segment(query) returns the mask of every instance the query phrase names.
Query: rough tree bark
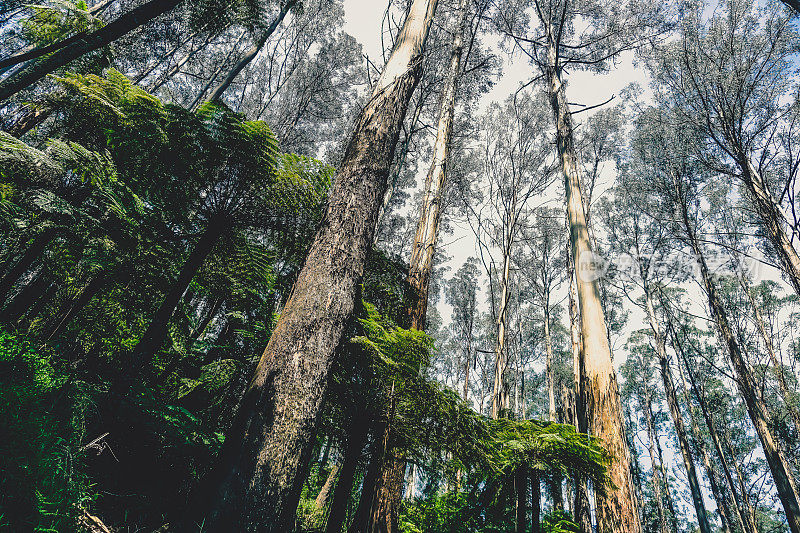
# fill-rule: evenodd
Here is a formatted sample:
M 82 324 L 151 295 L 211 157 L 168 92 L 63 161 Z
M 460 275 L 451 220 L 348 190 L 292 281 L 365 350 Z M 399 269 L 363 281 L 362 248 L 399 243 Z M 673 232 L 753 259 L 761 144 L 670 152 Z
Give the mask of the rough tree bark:
M 0 81 L 0 102 L 5 100 L 79 57 L 107 45 L 122 36 L 178 6 L 182 0 L 150 0 L 118 18 L 101 29 L 84 35 L 74 42 L 48 56 L 31 61 L 27 66 L 14 74 Z
M 438 0 L 414 0 L 392 53 L 368 103 L 358 119 L 332 190 L 322 224 L 313 240 L 308 256 L 259 363 L 225 444 L 217 493 L 212 506 L 209 524 L 212 531 L 255 531 L 279 533 L 288 530 L 293 521 L 302 481 L 299 474 L 310 453 L 311 433 L 318 417 L 335 351 L 354 308 L 356 291 L 362 276 L 393 154 L 410 97 L 418 81 L 422 55 Z
M 586 381 L 580 329 L 580 312 L 578 306 L 576 283 L 576 275 L 571 253 L 571 246 L 567 248 L 567 258 L 569 286 L 569 308 L 571 339 L 571 346 L 573 358 L 575 382 L 574 400 L 574 413 L 576 429 L 582 433 L 588 433 L 588 421 L 586 411 L 585 385 Z M 587 481 L 581 474 L 576 474 L 574 481 L 575 490 L 574 497 L 574 503 L 576 522 L 579 526 L 581 533 L 589 533 L 593 532 L 591 520 L 590 503 L 588 493 Z
M 497 419 L 510 409 L 510 399 L 506 377 L 508 362 L 508 356 L 506 342 L 508 312 L 510 293 L 510 270 L 512 241 L 511 228 L 506 227 L 504 233 L 503 255 L 504 259 L 500 282 L 501 295 L 496 324 L 497 334 L 495 349 L 494 379 L 493 386 L 491 412 L 492 418 Z M 512 207 L 510 211 L 514 213 L 516 202 L 512 200 Z M 516 198 L 516 190 L 513 197 Z
M 570 233 L 571 255 L 576 274 L 576 284 L 581 320 L 583 368 L 586 378 L 586 407 L 590 433 L 601 439 L 613 458 L 608 474 L 616 490 L 596 491 L 597 517 L 598 528 L 601 533 L 639 533 L 641 528 L 630 468 L 630 462 L 617 381 L 613 366 L 604 313 L 598 283 L 592 272 L 582 272 L 581 266 L 592 262 L 592 252 L 583 205 L 573 127 L 554 42 L 551 37 L 548 54 L 549 65 L 546 71 L 547 88 L 556 126 L 556 145 L 565 182 L 566 198 Z

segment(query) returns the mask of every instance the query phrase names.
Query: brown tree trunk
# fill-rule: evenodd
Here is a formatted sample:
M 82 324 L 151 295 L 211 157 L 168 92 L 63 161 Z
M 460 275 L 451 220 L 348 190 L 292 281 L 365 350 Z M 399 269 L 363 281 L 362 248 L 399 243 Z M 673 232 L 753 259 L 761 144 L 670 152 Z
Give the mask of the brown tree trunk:
M 172 283 L 159 308 L 151 320 L 147 328 L 130 355 L 130 365 L 133 370 L 132 374 L 145 368 L 151 363 L 153 357 L 163 343 L 168 329 L 169 321 L 195 275 L 213 249 L 218 240 L 230 226 L 230 222 L 226 216 L 219 216 L 210 218 L 204 232 L 194 246 L 191 252 L 181 267 L 178 277 Z
M 368 249 L 372 242 L 376 220 L 395 146 L 410 97 L 418 81 L 422 54 L 438 0 L 414 0 L 394 49 L 369 101 L 358 120 L 330 195 L 325 217 L 313 241 L 307 258 L 260 361 L 225 444 L 220 483 L 209 521 L 211 531 L 240 531 L 285 532 L 293 521 L 302 481 L 298 474 L 310 454 L 312 430 L 318 417 L 335 351 L 354 308 L 356 292 L 362 276 Z
M 210 101 L 215 101 L 220 100 L 225 92 L 235 79 L 255 58 L 264 46 L 269 38 L 282 22 L 291 8 L 296 4 L 298 0 L 283 0 L 281 4 L 279 12 L 276 17 L 263 33 L 258 40 L 244 55 L 228 73 L 225 78 L 212 92 L 208 99 Z
M 668 406 L 675 429 L 683 461 L 687 471 L 687 476 L 699 526 L 701 533 L 711 533 L 711 529 L 703 500 L 702 493 L 691 452 L 670 369 L 666 349 L 665 339 L 655 311 L 646 275 L 642 272 L 646 311 L 655 342 L 656 351 L 659 361 L 659 367 Z
M 757 386 L 749 369 L 728 321 L 727 314 L 712 279 L 697 237 L 689 219 L 688 208 L 684 201 L 681 206 L 684 228 L 698 263 L 702 282 L 706 292 L 711 316 L 716 324 L 720 337 L 724 344 L 737 379 L 735 380 L 747 407 L 748 413 L 758 435 L 789 525 L 792 533 L 800 533 L 800 507 L 797 489 L 793 474 L 776 442 L 768 423 L 767 409 L 757 391 Z
M 514 474 L 515 510 L 515 533 L 526 533 L 527 525 L 528 474 L 525 467 L 519 466 Z
M 326 524 L 325 533 L 341 533 L 346 517 L 347 508 L 353 486 L 356 471 L 367 434 L 368 425 L 365 420 L 356 420 L 349 432 L 347 445 L 342 461 L 338 479 L 331 501 L 330 510 Z
M 0 279 L 0 303 L 4 303 L 8 297 L 9 293 L 17 280 L 30 269 L 34 263 L 44 252 L 47 247 L 58 235 L 58 230 L 54 228 L 50 228 L 44 230 L 37 235 L 19 259 L 4 273 Z
M 569 288 L 569 308 L 571 339 L 575 379 L 574 406 L 574 411 L 576 429 L 582 433 L 588 433 L 588 422 L 586 414 L 585 379 L 579 323 L 580 319 L 576 287 L 575 271 L 569 247 L 567 253 Z M 586 479 L 580 474 L 576 473 L 574 477 L 575 490 L 574 499 L 575 517 L 581 533 L 593 533 L 591 519 L 590 504 Z
M 615 490 L 596 490 L 597 520 L 599 533 L 639 533 L 641 528 L 630 468 L 629 452 L 625 435 L 619 391 L 612 360 L 606 324 L 597 280 L 592 272 L 584 272 L 582 267 L 592 262 L 592 253 L 583 206 L 577 156 L 574 144 L 573 126 L 554 46 L 551 38 L 548 57 L 550 63 L 546 73 L 548 92 L 556 126 L 556 144 L 565 183 L 567 209 L 570 229 L 571 256 L 576 273 L 576 282 L 581 319 L 583 368 L 586 376 L 586 406 L 591 434 L 601 439 L 613 458 L 608 473 Z
M 88 53 L 107 45 L 122 36 L 180 5 L 181 0 L 150 0 L 127 13 L 105 26 L 93 32 L 82 36 L 76 41 L 48 56 L 32 61 L 24 68 L 0 82 L 0 103 L 5 100 L 74 60 Z

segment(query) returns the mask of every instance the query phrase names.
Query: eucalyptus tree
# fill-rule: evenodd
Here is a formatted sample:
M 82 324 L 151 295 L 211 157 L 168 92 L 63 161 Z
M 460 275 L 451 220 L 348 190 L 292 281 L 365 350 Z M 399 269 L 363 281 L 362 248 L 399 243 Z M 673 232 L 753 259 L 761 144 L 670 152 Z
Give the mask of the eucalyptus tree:
M 475 258 L 469 258 L 445 285 L 445 302 L 453 308 L 450 326 L 458 348 L 462 351 L 464 373 L 462 399 L 470 406 L 470 369 L 474 367 L 477 356 L 476 349 L 477 326 L 476 321 L 479 312 L 477 307 L 478 295 L 479 267 Z
M 581 164 L 576 146 L 573 120 L 566 93 L 565 70 L 572 69 L 606 70 L 613 59 L 657 35 L 662 26 L 663 11 L 668 7 L 662 4 L 647 6 L 634 2 L 593 1 L 588 3 L 565 0 L 508 0 L 500 3 L 495 16 L 496 26 L 507 38 L 514 50 L 519 50 L 528 57 L 536 70 L 533 80 L 542 81 L 552 109 L 559 162 L 564 181 L 569 224 L 572 261 L 579 268 L 588 262 L 593 250 L 582 200 Z M 576 289 L 579 306 L 583 348 L 581 353 L 587 381 L 586 395 L 588 420 L 592 434 L 603 439 L 616 460 L 610 474 L 619 490 L 606 494 L 597 493 L 599 531 L 639 532 L 640 527 L 629 465 L 629 460 L 618 388 L 613 367 L 606 320 L 597 279 L 593 273 L 576 277 Z
M 415 0 L 410 6 L 403 29 L 368 103 L 359 117 L 334 184 L 324 220 L 312 243 L 307 259 L 260 361 L 225 444 L 215 500 L 211 510 L 210 527 L 216 530 L 243 529 L 247 530 L 284 531 L 292 524 L 302 482 L 302 466 L 309 458 L 311 432 L 318 414 L 336 348 L 352 311 L 368 248 L 372 243 L 376 219 L 403 118 L 419 76 L 418 68 L 437 4 L 436 0 Z
M 651 70 L 656 81 L 657 99 L 674 102 L 680 128 L 706 140 L 699 148 L 698 156 L 709 169 L 739 181 L 760 221 L 763 232 L 793 289 L 800 295 L 800 256 L 792 244 L 797 229 L 789 223 L 785 210 L 795 197 L 789 184 L 793 183 L 797 156 L 787 138 L 795 136 L 792 103 L 786 101 L 794 92 L 793 73 L 797 55 L 797 33 L 790 16 L 777 2 L 768 2 L 761 6 L 740 0 L 729 0 L 709 16 L 703 15 L 707 4 L 701 2 L 687 11 L 680 27 L 679 39 L 660 47 L 653 56 Z
M 461 202 L 479 247 L 481 261 L 490 280 L 490 297 L 493 316 L 496 323 L 495 366 L 492 405 L 492 416 L 497 417 L 510 406 L 506 373 L 510 364 L 506 343 L 513 284 L 512 273 L 513 255 L 519 243 L 520 230 L 529 222 L 532 211 L 529 201 L 544 190 L 552 180 L 551 150 L 546 140 L 545 117 L 542 99 L 528 93 L 510 97 L 503 105 L 493 104 L 482 119 L 477 146 L 474 150 L 475 166 L 481 172 L 483 179 L 473 185 L 473 190 L 462 192 Z
M 672 374 L 670 359 L 667 350 L 667 336 L 657 311 L 658 293 L 662 287 L 682 281 L 686 274 L 670 257 L 670 236 L 667 228 L 642 210 L 652 199 L 639 181 L 639 176 L 648 176 L 648 171 L 637 166 L 641 161 L 634 159 L 631 165 L 621 173 L 618 185 L 613 192 L 613 200 L 601 204 L 600 214 L 607 232 L 611 253 L 618 258 L 628 258 L 630 262 L 617 278 L 622 281 L 623 291 L 633 303 L 645 313 L 659 365 L 658 369 L 686 471 L 693 503 L 701 533 L 711 533 L 711 528 L 703 499 L 702 491 Z M 641 291 L 641 298 L 632 297 L 633 291 Z
M 716 283 L 709 269 L 706 252 L 699 237 L 702 220 L 699 203 L 702 198 L 702 186 L 707 177 L 700 162 L 692 156 L 694 145 L 699 139 L 678 136 L 674 123 L 669 121 L 669 110 L 648 110 L 639 122 L 634 144 L 635 157 L 641 158 L 644 167 L 648 169 L 647 180 L 660 206 L 660 217 L 670 232 L 687 248 L 698 265 L 699 277 L 707 297 L 710 315 L 717 328 L 720 340 L 725 347 L 741 395 L 745 402 L 749 416 L 759 438 L 791 530 L 800 532 L 800 507 L 798 503 L 798 493 L 792 470 L 768 423 L 768 411 L 738 339 L 733 329 Z

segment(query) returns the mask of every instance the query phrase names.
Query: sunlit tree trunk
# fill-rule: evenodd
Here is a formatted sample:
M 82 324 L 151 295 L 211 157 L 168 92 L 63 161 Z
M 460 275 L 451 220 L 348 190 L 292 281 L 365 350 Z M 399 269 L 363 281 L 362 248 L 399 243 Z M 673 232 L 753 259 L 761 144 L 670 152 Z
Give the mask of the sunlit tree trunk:
M 548 393 L 548 417 L 551 422 L 558 422 L 556 399 L 555 366 L 552 338 L 550 328 L 550 318 L 549 292 L 545 297 L 545 301 L 543 306 L 544 318 L 544 328 L 546 355 L 546 369 Z M 563 500 L 562 481 L 562 477 L 555 472 L 551 478 L 550 489 L 554 509 L 559 510 L 563 510 L 564 506 Z
M 584 212 L 572 123 L 555 47 L 551 37 L 548 56 L 547 88 L 556 126 L 556 143 L 565 185 L 572 259 L 575 266 L 577 292 L 581 321 L 583 367 L 586 378 L 586 405 L 590 433 L 601 439 L 613 458 L 608 474 L 617 490 L 596 492 L 598 530 L 602 533 L 639 533 L 641 529 L 630 468 L 629 452 L 625 435 L 619 391 L 612 360 L 605 319 L 598 283 L 591 272 L 582 272 L 582 265 L 591 261 L 592 253 Z
M 323 222 L 312 242 L 308 256 L 259 363 L 225 444 L 220 483 L 209 521 L 210 529 L 217 531 L 238 531 L 284 532 L 291 529 L 302 484 L 301 467 L 310 457 L 312 432 L 319 414 L 335 352 L 354 307 L 357 288 L 362 276 L 368 250 L 372 243 L 377 217 L 400 128 L 412 93 L 419 79 L 422 55 L 438 0 L 414 0 L 392 53 L 369 101 L 359 117 L 332 189 Z
M 510 295 L 510 268 L 511 254 L 510 229 L 506 229 L 507 236 L 505 241 L 503 254 L 504 258 L 500 281 L 501 298 L 497 316 L 494 373 L 491 413 L 493 418 L 498 418 L 510 409 L 510 398 L 506 376 L 508 365 L 508 352 L 506 344 L 506 339 L 509 301 Z
M 582 345 L 580 335 L 580 319 L 576 288 L 575 271 L 571 255 L 571 245 L 567 251 L 567 256 L 569 287 L 569 310 L 571 341 L 574 369 L 575 382 L 574 401 L 574 415 L 577 430 L 582 433 L 588 433 L 588 421 L 586 416 L 585 383 L 585 377 L 583 366 Z M 574 481 L 575 487 L 574 502 L 576 522 L 579 526 L 581 533 L 592 533 L 590 506 L 587 483 L 586 479 L 581 474 L 576 474 Z

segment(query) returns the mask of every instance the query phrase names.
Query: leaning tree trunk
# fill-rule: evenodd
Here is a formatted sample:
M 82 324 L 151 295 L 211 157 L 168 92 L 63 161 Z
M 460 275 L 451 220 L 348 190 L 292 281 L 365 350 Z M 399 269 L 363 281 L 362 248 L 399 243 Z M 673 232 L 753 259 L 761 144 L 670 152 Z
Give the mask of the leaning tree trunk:
M 692 390 L 699 405 L 715 451 L 720 461 L 728 488 L 733 497 L 739 523 L 742 531 L 756 531 L 755 526 L 749 522 L 749 516 L 737 492 L 733 477 L 714 423 L 713 417 L 708 409 L 704 398 L 700 391 L 691 368 L 689 360 L 679 339 L 673 324 L 670 320 L 668 323 L 674 347 L 683 361 Z M 744 526 L 747 522 L 748 527 Z
M 687 471 L 687 476 L 699 526 L 701 533 L 712 533 L 705 507 L 701 489 L 691 452 L 670 369 L 666 349 L 666 343 L 660 324 L 656 315 L 646 275 L 642 272 L 646 310 L 651 330 L 654 337 L 660 372 L 667 402 L 676 433 L 683 461 Z
M 58 230 L 55 228 L 48 228 L 39 233 L 34 239 L 19 259 L 4 273 L 0 279 L 0 307 L 5 302 L 14 284 L 21 276 L 27 272 L 36 261 L 44 252 L 49 245 L 58 235 Z
M 84 35 L 78 40 L 48 56 L 33 61 L 23 69 L 0 82 L 0 102 L 5 100 L 74 60 L 86 54 L 109 44 L 124 35 L 178 6 L 182 0 L 150 0 L 127 13 L 100 29 L 88 34 Z
M 311 449 L 311 435 L 319 414 L 335 352 L 354 309 L 356 292 L 362 276 L 393 154 L 410 97 L 418 81 L 422 55 L 438 0 L 414 0 L 394 49 L 368 103 L 359 117 L 329 198 L 328 206 L 321 226 L 313 240 L 308 256 L 264 352 L 225 443 L 218 487 L 209 522 L 212 531 L 242 531 L 283 532 L 291 529 L 302 485 L 301 466 L 308 460 Z
M 779 257 L 783 270 L 788 277 L 796 293 L 800 296 L 800 258 L 782 224 L 783 218 L 778 205 L 768 187 L 763 177 L 753 165 L 744 153 L 739 153 L 738 163 L 742 173 L 742 178 L 754 201 L 756 211 L 761 220 L 767 235 Z
M 177 278 L 172 283 L 159 308 L 151 320 L 146 330 L 130 354 L 129 368 L 134 370 L 128 370 L 128 378 L 145 368 L 150 364 L 155 354 L 161 346 L 167 333 L 169 321 L 177 308 L 184 293 L 188 288 L 195 275 L 213 249 L 218 240 L 229 227 L 229 222 L 226 216 L 217 216 L 208 220 L 207 227 L 183 264 Z
M 625 434 L 619 390 L 613 365 L 599 286 L 593 272 L 582 272 L 581 266 L 591 262 L 592 253 L 583 205 L 576 149 L 574 145 L 573 127 L 557 57 L 555 47 L 552 43 L 549 48 L 549 66 L 546 70 L 547 87 L 556 125 L 556 145 L 565 182 L 566 200 L 570 230 L 571 255 L 576 274 L 576 281 L 581 320 L 583 366 L 586 377 L 586 404 L 590 433 L 601 439 L 613 458 L 608 474 L 616 490 L 596 491 L 597 517 L 598 528 L 601 533 L 639 533 L 641 528 L 630 468 L 629 452 Z
M 705 289 L 711 316 L 716 324 L 720 337 L 725 346 L 736 377 L 736 383 L 744 400 L 751 420 L 759 437 L 766 460 L 768 464 L 791 531 L 795 533 L 800 533 L 800 506 L 797 489 L 793 474 L 782 452 L 778 446 L 768 422 L 767 409 L 758 393 L 758 387 L 748 367 L 737 340 L 730 326 L 726 311 L 711 277 L 705 258 L 694 230 L 689 219 L 687 206 L 682 202 L 682 220 L 691 247 L 699 266 L 701 281 Z
M 278 15 L 266 29 L 256 43 L 252 46 L 229 72 L 221 83 L 214 89 L 209 97 L 208 101 L 215 101 L 220 100 L 227 89 L 241 72 L 253 61 L 264 46 L 270 37 L 282 22 L 290 10 L 299 0 L 284 0 L 281 5 Z
M 426 178 L 424 195 L 412 249 L 408 278 L 411 294 L 409 311 L 410 327 L 420 331 L 424 331 L 429 294 L 429 289 L 441 215 L 441 210 L 446 183 L 456 101 L 467 19 L 467 0 L 459 0 L 459 17 L 458 28 L 452 44 L 450 65 L 442 96 L 433 159 Z M 394 531 L 397 527 L 398 508 L 402 500 L 403 475 L 405 462 L 401 459 L 392 455 L 385 463 L 377 489 L 377 501 L 380 505 L 375 510 L 371 522 L 373 530 Z
M 682 394 L 689 413 L 689 418 L 695 443 L 695 449 L 700 453 L 707 476 L 709 480 L 713 495 L 721 514 L 722 528 L 724 533 L 732 533 L 730 527 L 733 522 L 729 501 L 725 496 L 719 483 L 719 475 L 706 448 L 703 436 L 698 421 L 695 407 L 692 403 L 685 377 L 680 364 L 678 364 L 679 375 L 681 380 Z M 740 515 L 739 517 L 741 530 L 745 532 L 744 523 Z

